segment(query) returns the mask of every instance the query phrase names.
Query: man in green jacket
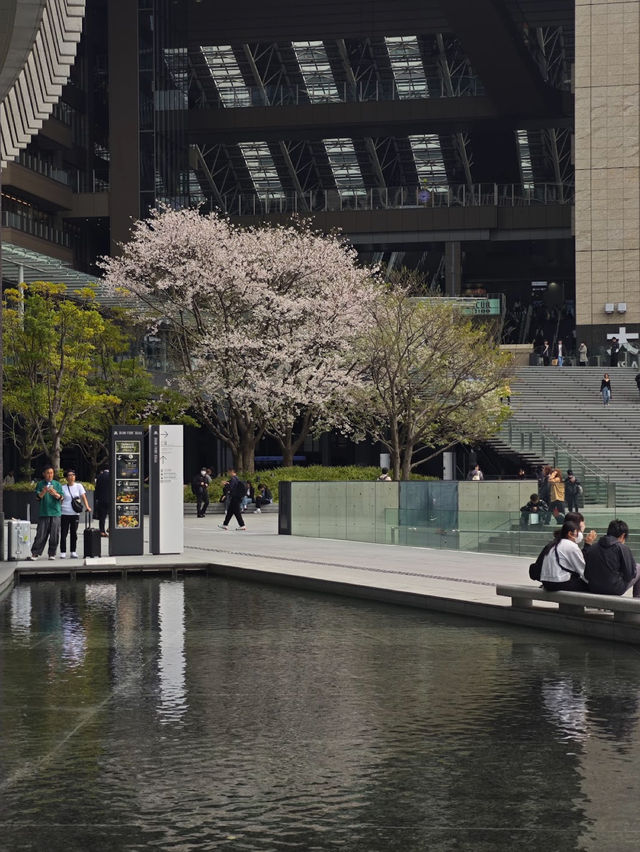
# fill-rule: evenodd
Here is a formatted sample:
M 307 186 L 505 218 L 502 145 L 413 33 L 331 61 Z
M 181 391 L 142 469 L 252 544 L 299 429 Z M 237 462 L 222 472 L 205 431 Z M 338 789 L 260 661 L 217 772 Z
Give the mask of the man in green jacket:
M 39 518 L 37 523 L 36 536 L 31 551 L 30 561 L 37 559 L 42 554 L 48 539 L 48 556 L 49 560 L 55 559 L 60 535 L 61 513 L 61 505 L 63 497 L 63 490 L 61 484 L 54 479 L 54 470 L 52 466 L 46 466 L 43 471 L 43 478 L 35 487 L 36 496 L 39 501 Z

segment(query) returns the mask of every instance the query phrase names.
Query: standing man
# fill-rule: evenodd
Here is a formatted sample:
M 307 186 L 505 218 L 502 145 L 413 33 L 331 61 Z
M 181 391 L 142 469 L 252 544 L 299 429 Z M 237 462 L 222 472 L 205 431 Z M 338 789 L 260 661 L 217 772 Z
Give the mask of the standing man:
M 208 487 L 210 482 L 210 478 L 207 474 L 207 469 L 203 466 L 198 474 L 192 479 L 192 488 L 197 500 L 197 517 L 201 518 L 205 517 L 207 508 L 209 504 L 209 498 Z
M 543 345 L 541 354 L 542 356 L 544 366 L 549 366 L 551 358 L 551 348 L 549 344 L 548 340 L 545 340 Z
M 31 549 L 31 556 L 27 557 L 30 562 L 36 559 L 42 554 L 48 539 L 48 560 L 54 560 L 60 536 L 61 514 L 61 504 L 63 497 L 63 490 L 61 484 L 54 479 L 54 468 L 49 465 L 43 469 L 43 479 L 37 483 L 35 490 L 39 505 L 39 518 L 37 523 L 36 536 Z
M 236 518 L 239 530 L 243 531 L 247 530 L 242 516 L 241 503 L 246 491 L 246 485 L 237 476 L 235 469 L 231 468 L 228 472 L 229 476 L 228 482 L 225 485 L 228 498 L 227 507 L 227 511 L 224 522 L 219 527 L 227 532 L 228 524 L 232 516 Z
M 106 519 L 109 513 L 111 501 L 111 496 L 110 473 L 109 469 L 105 467 L 98 475 L 96 479 L 94 496 L 95 508 L 99 524 L 99 529 L 101 537 L 107 537 L 107 533 L 105 527 Z
M 633 585 L 633 598 L 640 597 L 640 568 L 626 542 L 629 531 L 628 525 L 623 520 L 615 519 L 610 522 L 605 536 L 601 536 L 599 540 L 585 551 L 585 577 L 588 583 L 588 591 L 598 594 L 622 595 Z
M 611 341 L 610 358 L 610 367 L 618 367 L 619 349 L 619 344 L 618 340 L 615 336 Z
M 579 505 L 582 494 L 582 487 L 572 470 L 567 470 L 567 477 L 565 480 L 565 500 L 568 512 L 579 512 Z

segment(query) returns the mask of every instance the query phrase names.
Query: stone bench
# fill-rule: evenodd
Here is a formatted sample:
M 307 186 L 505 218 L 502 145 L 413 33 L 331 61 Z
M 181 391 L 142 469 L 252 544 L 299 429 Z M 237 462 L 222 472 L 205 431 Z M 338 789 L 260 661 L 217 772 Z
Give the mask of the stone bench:
M 586 608 L 612 611 L 615 621 L 622 622 L 640 623 L 640 599 L 629 597 L 569 591 L 550 592 L 537 586 L 505 585 L 499 584 L 496 588 L 496 593 L 501 596 L 511 597 L 512 608 L 529 609 L 533 607 L 533 600 L 559 604 L 557 612 L 567 615 L 584 616 Z

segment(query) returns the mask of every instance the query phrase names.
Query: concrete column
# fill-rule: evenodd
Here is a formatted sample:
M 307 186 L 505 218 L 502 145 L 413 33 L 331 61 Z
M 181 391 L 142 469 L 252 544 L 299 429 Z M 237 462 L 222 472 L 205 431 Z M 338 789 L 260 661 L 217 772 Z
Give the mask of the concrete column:
M 118 254 L 117 243 L 127 241 L 132 220 L 140 217 L 139 109 L 138 36 L 138 4 L 127 0 L 109 0 L 108 10 L 109 18 L 109 57 L 110 187 L 110 207 L 111 253 Z
M 462 275 L 461 252 L 461 245 L 459 241 L 445 242 L 445 258 L 446 296 L 459 296 L 461 293 L 461 279 Z
M 575 135 L 576 196 L 575 219 L 576 247 L 576 300 L 578 337 L 591 337 L 604 345 L 607 333 L 616 331 L 621 322 L 630 331 L 638 331 L 633 325 L 640 323 L 640 190 L 640 108 L 640 3 L 636 0 L 576 0 Z M 618 303 L 626 303 L 626 314 L 621 318 L 617 311 Z M 615 304 L 615 313 L 606 315 L 605 303 Z

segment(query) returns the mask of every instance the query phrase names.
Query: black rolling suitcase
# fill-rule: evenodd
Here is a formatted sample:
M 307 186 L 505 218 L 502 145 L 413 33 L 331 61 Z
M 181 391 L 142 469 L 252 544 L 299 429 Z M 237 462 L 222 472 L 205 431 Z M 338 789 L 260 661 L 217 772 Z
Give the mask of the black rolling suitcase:
M 101 556 L 101 537 L 99 529 L 91 527 L 91 515 L 87 512 L 85 515 L 85 528 L 83 533 L 84 553 L 84 558 L 95 558 Z

